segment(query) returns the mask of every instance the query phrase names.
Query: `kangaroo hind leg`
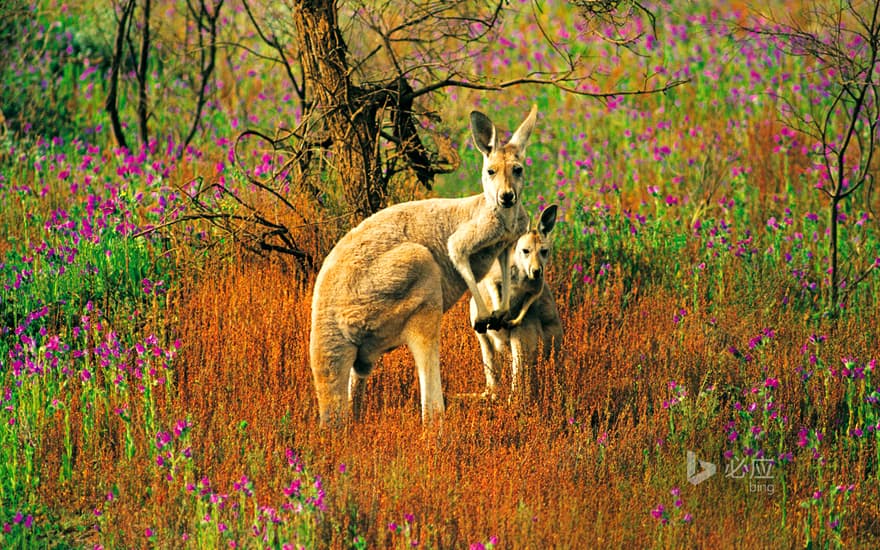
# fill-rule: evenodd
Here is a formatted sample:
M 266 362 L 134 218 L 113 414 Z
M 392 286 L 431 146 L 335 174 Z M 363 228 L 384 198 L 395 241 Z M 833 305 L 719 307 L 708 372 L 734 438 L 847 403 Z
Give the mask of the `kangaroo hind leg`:
M 497 343 L 498 337 L 489 333 L 483 333 L 475 332 L 480 346 L 486 382 L 486 386 L 481 397 L 494 401 L 497 397 L 497 384 L 499 373 L 498 366 L 501 362 L 501 351 Z M 470 318 L 472 327 L 478 315 L 478 308 L 473 296 L 470 301 Z
M 351 373 L 349 388 L 349 399 L 353 416 L 356 421 L 362 420 L 363 414 L 363 402 L 365 391 L 366 378 L 370 375 L 378 358 L 377 354 L 366 351 L 364 347 L 358 349 Z
M 512 363 L 511 400 L 525 402 L 534 399 L 535 385 L 535 371 L 537 360 L 540 328 L 532 320 L 512 329 L 510 333 L 510 346 Z
M 313 339 L 311 346 L 311 365 L 318 401 L 319 414 L 322 424 L 343 424 L 347 422 L 351 412 L 349 402 L 349 383 L 357 349 L 341 337 L 333 338 L 318 338 Z
M 563 339 L 563 333 L 561 325 L 557 320 L 544 326 L 542 331 L 543 343 L 543 357 L 546 361 L 552 357 L 558 361 L 562 358 L 560 356 Z
M 407 320 L 402 337 L 413 355 L 419 378 L 422 415 L 423 422 L 428 423 L 441 417 L 445 411 L 440 370 L 439 347 L 442 316 L 443 312 L 442 271 L 427 248 L 417 254 L 422 268 L 422 284 L 415 286 L 410 297 L 419 303 Z

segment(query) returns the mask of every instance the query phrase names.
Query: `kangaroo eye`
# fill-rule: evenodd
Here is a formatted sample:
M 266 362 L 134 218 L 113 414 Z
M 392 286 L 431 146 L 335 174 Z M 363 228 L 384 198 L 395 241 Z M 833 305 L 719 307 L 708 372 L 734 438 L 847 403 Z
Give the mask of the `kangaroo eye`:
M 542 249 L 540 252 L 541 255 L 546 257 L 547 256 L 549 251 L 546 249 Z
M 496 172 L 494 169 L 487 169 L 487 174 L 490 176 L 494 176 Z
M 515 165 L 512 170 L 513 174 L 513 175 L 518 177 L 522 175 L 523 171 L 523 167 L 519 165 Z
M 522 251 L 524 255 L 528 255 L 530 253 L 530 249 L 522 249 Z

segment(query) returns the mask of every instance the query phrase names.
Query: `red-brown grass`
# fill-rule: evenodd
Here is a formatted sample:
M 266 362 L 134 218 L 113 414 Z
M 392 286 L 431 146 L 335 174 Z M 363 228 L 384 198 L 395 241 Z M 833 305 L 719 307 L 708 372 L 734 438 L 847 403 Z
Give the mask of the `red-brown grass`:
M 778 397 L 795 427 L 804 422 L 797 366 L 804 362 L 800 347 L 811 332 L 797 315 L 782 311 L 757 312 L 735 302 L 711 316 L 694 310 L 676 323 L 671 314 L 683 305 L 659 286 L 643 292 L 624 308 L 621 289 L 585 290 L 564 278 L 569 269 L 563 258 L 551 279 L 558 298 L 565 331 L 563 356 L 537 366 L 541 383 L 534 401 L 520 406 L 482 402 L 459 396 L 483 390 L 478 346 L 467 321 L 465 300 L 444 316 L 441 363 L 448 411 L 442 425 L 424 429 L 420 422 L 418 388 L 412 357 L 403 349 L 387 354 L 367 383 L 365 420 L 344 430 L 319 427 L 307 351 L 311 286 L 300 282 L 277 261 L 243 258 L 218 265 L 183 287 L 180 303 L 169 311 L 167 321 L 182 342 L 171 392 L 161 398 L 160 412 L 167 422 L 186 416 L 193 422 L 192 441 L 196 477 L 209 476 L 212 486 L 228 490 L 244 473 L 252 480 L 260 503 L 277 505 L 288 476 L 284 451 L 293 448 L 326 483 L 328 510 L 319 532 L 323 547 L 345 548 L 357 532 L 373 547 L 400 546 L 402 537 L 386 527 L 413 514 L 413 536 L 423 547 L 460 548 L 496 535 L 502 548 L 681 546 L 760 547 L 776 539 L 783 546 L 801 544 L 803 511 L 796 503 L 809 496 L 813 482 L 796 463 L 786 471 L 788 495 L 750 495 L 747 486 L 721 477 L 696 487 L 686 483 L 684 451 L 690 448 L 713 460 L 725 446 L 723 426 L 741 390 L 770 376 L 780 378 Z M 66 484 L 47 478 L 59 469 L 60 443 L 47 444 L 43 464 L 46 500 L 88 516 L 107 490 L 106 480 L 115 480 L 118 497 L 105 513 L 105 530 L 114 529 L 121 547 L 142 546 L 147 526 L 162 533 L 161 544 L 179 544 L 173 534 L 186 530 L 186 498 L 181 488 L 153 473 L 143 448 L 125 467 L 120 467 L 120 424 L 111 418 L 102 426 L 106 439 L 79 442 L 75 478 Z M 674 379 L 695 396 L 707 379 L 719 387 L 721 409 L 714 420 L 678 435 L 670 432 L 669 411 L 662 407 Z M 778 335 L 768 355 L 747 364 L 726 351 L 731 344 L 741 347 L 764 325 L 775 327 Z M 845 350 L 832 347 L 828 353 L 870 353 L 872 336 L 855 323 L 841 322 L 834 342 L 849 341 Z M 649 512 L 660 503 L 672 508 L 671 488 L 679 486 L 685 507 L 695 518 L 688 524 L 661 525 Z M 869 541 L 878 538 L 878 508 L 860 507 L 846 535 Z M 834 406 L 842 397 L 837 389 L 817 425 L 834 423 Z M 849 462 L 853 480 L 866 476 L 857 459 Z M 878 502 L 866 484 L 858 502 Z

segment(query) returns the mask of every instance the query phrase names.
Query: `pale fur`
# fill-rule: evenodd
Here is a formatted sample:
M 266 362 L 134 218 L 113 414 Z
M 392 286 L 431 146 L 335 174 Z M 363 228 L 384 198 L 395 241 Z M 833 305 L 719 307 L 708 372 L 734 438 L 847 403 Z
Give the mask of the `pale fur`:
M 509 252 L 510 270 L 510 314 L 512 318 L 504 329 L 483 334 L 477 333 L 482 353 L 486 382 L 486 389 L 483 396 L 493 399 L 497 397 L 497 383 L 500 363 L 504 357 L 509 357 L 511 362 L 511 399 L 518 399 L 533 392 L 534 372 L 537 363 L 539 347 L 543 347 L 543 356 L 546 360 L 553 353 L 559 354 L 563 336 L 561 321 L 553 294 L 544 278 L 550 247 L 548 235 L 555 224 L 557 205 L 550 205 L 541 215 L 537 228 L 531 229 L 519 238 Z M 489 295 L 493 301 L 497 300 L 502 278 L 500 268 L 497 264 L 479 284 L 480 292 Z M 472 320 L 477 312 L 475 302 L 471 300 L 471 314 Z
M 475 328 L 483 331 L 501 326 L 509 308 L 508 276 L 506 268 L 501 275 L 503 288 L 498 310 L 488 311 L 476 285 L 500 257 L 507 266 L 507 251 L 528 224 L 528 216 L 521 204 L 525 144 L 535 124 L 537 110 L 535 106 L 507 144 L 502 144 L 494 126 L 484 114 L 471 112 L 471 127 L 475 145 L 483 155 L 482 194 L 458 199 L 438 198 L 404 203 L 389 207 L 364 220 L 337 243 L 322 265 L 314 286 L 310 341 L 310 361 L 322 422 L 345 421 L 353 414 L 359 417 L 365 378 L 381 355 L 403 344 L 410 347 L 418 372 L 423 422 L 443 414 L 445 408 L 441 385 L 439 349 L 441 316 L 469 289 L 475 298 Z

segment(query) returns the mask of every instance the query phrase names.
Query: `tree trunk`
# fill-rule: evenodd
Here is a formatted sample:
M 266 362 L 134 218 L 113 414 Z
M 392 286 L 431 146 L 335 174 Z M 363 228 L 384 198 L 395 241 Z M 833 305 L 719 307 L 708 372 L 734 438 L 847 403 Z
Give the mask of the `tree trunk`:
M 369 96 L 368 91 L 353 85 L 347 58 L 347 49 L 338 24 L 336 2 L 332 0 L 301 0 L 294 3 L 293 18 L 300 44 L 305 78 L 305 87 L 316 110 L 322 113 L 332 145 L 332 161 L 346 201 L 361 219 L 383 208 L 386 204 L 386 181 L 382 174 L 378 146 L 380 127 L 379 114 L 383 99 Z
M 831 313 L 836 315 L 838 311 L 839 280 L 838 265 L 838 235 L 839 215 L 838 208 L 840 197 L 834 196 L 831 201 L 830 220 L 829 226 L 830 236 L 830 300 L 829 307 Z
M 135 5 L 135 0 L 129 0 L 123 7 L 121 17 L 117 25 L 117 31 L 111 68 L 110 85 L 105 105 L 106 110 L 110 116 L 113 133 L 118 146 L 123 148 L 128 149 L 127 143 L 119 116 L 118 101 L 119 75 L 123 61 L 125 37 L 128 32 L 130 21 Z
M 150 33 L 150 24 L 151 0 L 144 0 L 142 25 L 142 40 L 140 53 L 140 57 L 137 69 L 138 83 L 138 97 L 137 110 L 139 125 L 139 133 L 142 145 L 146 146 L 148 142 L 148 102 L 147 87 L 148 73 L 149 51 L 151 38 Z

